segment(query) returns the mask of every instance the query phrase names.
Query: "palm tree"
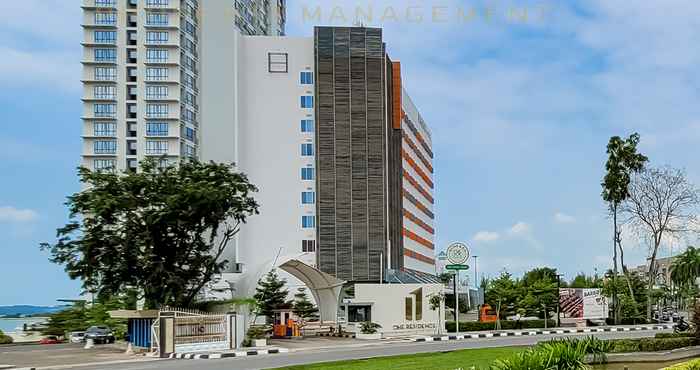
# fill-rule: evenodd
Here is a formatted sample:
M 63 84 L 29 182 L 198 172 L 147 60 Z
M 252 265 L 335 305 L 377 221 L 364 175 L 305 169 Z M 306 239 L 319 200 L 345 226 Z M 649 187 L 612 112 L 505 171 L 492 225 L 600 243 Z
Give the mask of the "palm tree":
M 700 249 L 690 246 L 689 246 L 686 251 L 678 256 L 673 262 L 671 268 L 671 279 L 676 285 L 681 286 L 695 285 L 697 279 L 700 278 Z

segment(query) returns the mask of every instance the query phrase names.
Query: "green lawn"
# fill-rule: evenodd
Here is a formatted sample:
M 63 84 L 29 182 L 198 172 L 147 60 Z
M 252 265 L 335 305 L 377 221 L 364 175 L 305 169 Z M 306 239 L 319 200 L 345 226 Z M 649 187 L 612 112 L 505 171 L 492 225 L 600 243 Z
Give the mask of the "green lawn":
M 372 370 L 376 369 L 409 370 L 419 369 L 424 370 L 450 370 L 461 369 L 468 370 L 474 365 L 477 369 L 486 368 L 496 359 L 505 357 L 524 349 L 524 347 L 501 347 L 498 348 L 470 349 L 446 352 L 426 353 L 417 354 L 344 361 L 320 363 L 279 368 L 278 370 L 313 370 L 317 369 L 332 370 Z

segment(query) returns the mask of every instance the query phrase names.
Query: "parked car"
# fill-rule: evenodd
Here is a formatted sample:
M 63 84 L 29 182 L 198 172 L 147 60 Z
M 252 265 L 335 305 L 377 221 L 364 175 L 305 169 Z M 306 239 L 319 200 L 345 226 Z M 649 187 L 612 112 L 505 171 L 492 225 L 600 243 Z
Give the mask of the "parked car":
M 69 336 L 69 339 L 71 343 L 81 343 L 85 341 L 85 332 L 81 331 L 77 331 L 79 332 L 71 332 Z
M 44 338 L 42 338 L 39 342 L 39 344 L 57 344 L 61 343 L 61 340 L 57 339 L 59 338 L 55 336 L 48 336 Z
M 85 334 L 85 340 L 92 339 L 95 344 L 104 343 L 115 343 L 115 337 L 112 332 L 111 329 L 105 326 L 93 326 L 88 328 Z

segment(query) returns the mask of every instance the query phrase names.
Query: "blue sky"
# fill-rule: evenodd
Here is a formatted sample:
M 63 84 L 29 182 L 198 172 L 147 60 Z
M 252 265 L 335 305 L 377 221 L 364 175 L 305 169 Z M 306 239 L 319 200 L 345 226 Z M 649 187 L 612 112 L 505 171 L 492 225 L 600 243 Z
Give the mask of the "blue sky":
M 516 273 L 544 264 L 559 268 L 570 278 L 577 272 L 602 271 L 610 266 L 610 224 L 599 194 L 607 139 L 612 135 L 627 135 L 637 130 L 642 136 L 641 150 L 650 157 L 652 165 L 671 165 L 687 169 L 689 178 L 698 184 L 700 174 L 693 162 L 700 152 L 700 51 L 697 47 L 700 33 L 700 4 L 692 0 L 632 1 L 590 0 L 584 2 L 540 1 L 487 2 L 421 1 L 411 9 L 402 1 L 288 1 L 288 35 L 311 36 L 314 21 L 303 18 L 303 10 L 320 8 L 321 24 L 352 24 L 357 6 L 373 15 L 362 23 L 385 28 L 384 38 L 392 58 L 402 60 L 403 83 L 432 129 L 435 155 L 437 242 L 439 250 L 452 240 L 465 240 L 479 257 L 479 271 L 492 276 L 505 268 Z M 61 267 L 51 264 L 37 244 L 53 240 L 55 229 L 66 221 L 65 196 L 79 189 L 74 170 L 80 157 L 80 70 L 81 12 L 78 0 L 0 1 L 0 115 L 0 174 L 0 304 L 53 304 L 56 298 L 73 298 L 79 293 L 79 284 L 67 278 Z M 628 264 L 643 263 L 647 247 L 630 235 L 626 240 Z M 665 255 L 697 241 L 693 236 L 667 244 Z M 458 16 L 473 12 L 473 17 L 466 22 Z

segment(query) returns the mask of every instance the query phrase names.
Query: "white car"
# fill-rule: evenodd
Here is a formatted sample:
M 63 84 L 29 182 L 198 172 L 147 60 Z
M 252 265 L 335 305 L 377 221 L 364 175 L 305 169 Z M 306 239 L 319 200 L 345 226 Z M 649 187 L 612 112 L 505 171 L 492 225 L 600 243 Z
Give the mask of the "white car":
M 79 331 L 81 332 L 71 332 L 69 336 L 69 339 L 71 343 L 80 343 L 84 342 L 85 338 L 85 332 Z

